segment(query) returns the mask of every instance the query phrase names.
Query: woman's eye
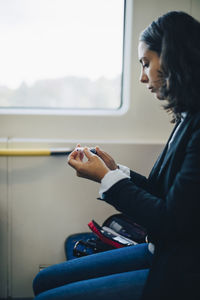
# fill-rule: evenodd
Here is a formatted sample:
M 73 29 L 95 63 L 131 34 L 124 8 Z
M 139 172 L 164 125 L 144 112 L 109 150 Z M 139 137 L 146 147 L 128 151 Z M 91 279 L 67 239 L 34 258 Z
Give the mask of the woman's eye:
M 148 68 L 149 67 L 149 63 L 147 63 L 143 65 L 143 68 Z

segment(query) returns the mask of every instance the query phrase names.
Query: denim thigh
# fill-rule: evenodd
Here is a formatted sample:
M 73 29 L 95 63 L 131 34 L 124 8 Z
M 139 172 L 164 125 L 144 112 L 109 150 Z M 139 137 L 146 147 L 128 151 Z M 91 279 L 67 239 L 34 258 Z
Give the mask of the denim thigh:
M 76 282 L 110 275 L 120 273 L 128 272 L 138 270 L 146 269 L 150 267 L 151 262 L 152 258 L 152 254 L 149 252 L 147 244 L 138 244 L 138 245 L 117 249 L 87 256 L 80 258 L 75 259 L 51 266 L 39 272 L 35 278 L 33 282 L 33 288 L 35 295 L 39 294 L 42 292 L 59 287 L 67 284 Z
M 52 289 L 44 292 L 35 297 L 35 300 L 75 300 L 79 299 L 84 300 L 120 300 L 140 300 L 142 296 L 143 291 L 147 278 L 150 269 L 142 269 L 144 270 L 139 270 L 121 273 L 96 278 L 92 279 L 79 281 L 74 283 L 67 284 L 63 286 Z

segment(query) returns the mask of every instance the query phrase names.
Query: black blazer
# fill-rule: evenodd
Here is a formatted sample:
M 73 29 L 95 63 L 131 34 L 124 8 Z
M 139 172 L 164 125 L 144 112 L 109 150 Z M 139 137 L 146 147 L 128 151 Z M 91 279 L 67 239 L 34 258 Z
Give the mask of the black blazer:
M 145 177 L 135 172 L 131 171 L 131 179 L 122 179 L 111 187 L 104 195 L 104 200 L 115 207 L 118 210 L 128 215 L 136 222 L 143 226 L 147 229 L 149 238 L 155 245 L 155 252 L 153 262 L 146 285 L 144 290 L 143 299 L 164 300 L 164 299 L 189 300 L 200 299 L 200 201 L 200 112 L 193 114 L 188 114 L 182 123 L 174 142 L 167 152 L 168 142 L 161 155 L 155 164 L 148 178 Z M 176 125 L 169 139 L 169 141 L 176 127 Z

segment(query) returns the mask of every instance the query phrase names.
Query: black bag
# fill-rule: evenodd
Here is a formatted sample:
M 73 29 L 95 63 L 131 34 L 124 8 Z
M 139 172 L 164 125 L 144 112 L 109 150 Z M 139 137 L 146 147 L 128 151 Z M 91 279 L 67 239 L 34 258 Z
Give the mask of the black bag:
M 146 242 L 147 238 L 147 233 L 145 229 L 139 225 L 134 222 L 124 214 L 115 214 L 106 219 L 102 225 L 103 226 L 98 225 L 93 219 L 88 225 L 93 232 L 80 233 L 74 234 L 68 237 L 65 242 L 65 252 L 67 260 L 96 253 L 110 250 L 114 249 L 133 245 Z

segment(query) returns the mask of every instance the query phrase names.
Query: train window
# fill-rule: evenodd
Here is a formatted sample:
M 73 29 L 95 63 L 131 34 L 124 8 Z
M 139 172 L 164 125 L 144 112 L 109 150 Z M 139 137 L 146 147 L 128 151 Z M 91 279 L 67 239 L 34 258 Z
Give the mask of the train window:
M 0 105 L 1 111 L 6 110 L 30 110 L 80 110 L 90 109 L 117 110 L 121 106 L 123 63 L 124 17 L 125 0 L 16 0 L 0 1 L 0 41 L 1 45 L 0 54 Z

